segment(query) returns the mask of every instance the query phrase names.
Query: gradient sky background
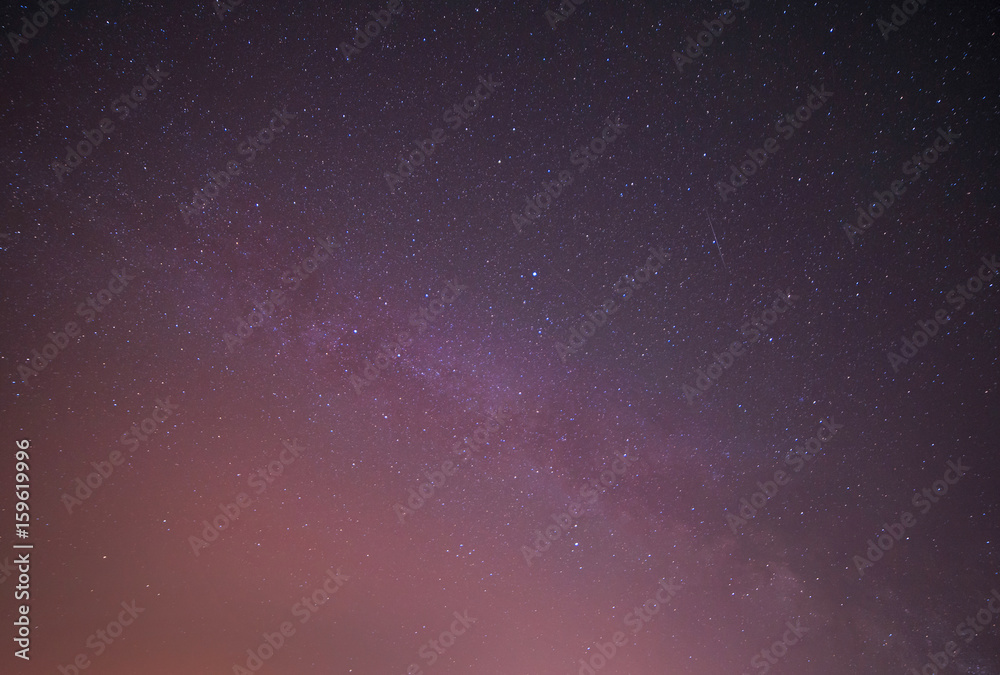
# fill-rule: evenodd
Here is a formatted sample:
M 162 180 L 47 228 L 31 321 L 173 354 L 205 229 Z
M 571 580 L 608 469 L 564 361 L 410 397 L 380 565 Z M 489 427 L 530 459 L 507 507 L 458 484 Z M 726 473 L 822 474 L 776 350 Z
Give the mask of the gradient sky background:
M 17 53 L 3 39 L 0 156 L 2 339 L 0 561 L 12 556 L 15 441 L 31 440 L 32 643 L 30 664 L 13 657 L 14 581 L 0 582 L 4 672 L 56 673 L 82 651 L 92 658 L 86 673 L 227 673 L 285 620 L 297 631 L 259 673 L 401 675 L 414 662 L 427 674 L 574 675 L 594 644 L 623 629 L 629 641 L 601 672 L 625 675 L 764 675 L 749 661 L 798 619 L 809 631 L 770 672 L 778 674 L 899 673 L 922 666 L 1000 586 L 997 463 L 1000 315 L 994 279 L 896 373 L 885 355 L 946 303 L 946 294 L 1000 250 L 997 209 L 998 9 L 990 3 L 928 3 L 886 41 L 875 23 L 892 15 L 891 3 L 750 3 L 699 58 L 679 73 L 671 54 L 733 3 L 586 2 L 553 30 L 544 14 L 558 3 L 406 3 L 387 28 L 348 62 L 338 49 L 382 3 L 245 2 L 219 19 L 211 3 L 71 1 Z M 520 549 L 619 453 L 639 456 L 631 475 L 605 493 L 529 568 Z M 962 136 L 872 227 L 851 243 L 842 229 L 865 200 L 902 176 L 902 163 L 931 144 L 939 126 Z M 844 426 L 823 452 L 735 535 L 725 519 L 783 464 L 784 455 L 831 418 Z M 959 457 L 973 468 L 861 579 L 852 559 Z M 691 406 L 681 393 L 780 288 L 802 298 Z M 507 404 L 511 419 L 404 525 L 392 511 L 490 412 Z M 828 88 L 834 96 L 724 204 L 714 186 L 808 96 L 812 86 Z M 202 213 L 185 222 L 179 210 L 283 104 L 298 117 Z M 672 257 L 566 364 L 554 348 L 648 256 L 653 245 Z M 228 351 L 222 337 L 313 250 L 322 234 L 341 245 L 238 350 Z M 481 75 L 502 84 L 394 194 L 383 176 L 475 88 Z M 61 501 L 154 406 L 166 396 L 180 408 L 70 515 Z M 469 288 L 360 395 L 349 382 L 451 279 Z M 994 625 L 962 648 L 948 673 L 1000 673 L 1000 633 Z M 517 233 L 509 217 L 562 169 L 575 179 L 544 214 Z M 58 181 L 51 165 L 107 115 L 117 127 L 73 173 Z M 197 557 L 187 539 L 244 490 L 255 501 Z M 291 606 L 320 585 L 330 566 L 351 578 L 305 625 L 292 618 Z M 24 382 L 17 369 L 71 320 L 83 330 L 42 372 Z M 133 598 L 145 612 L 99 657 L 84 642 Z M 584 174 L 570 163 L 571 152 L 600 134 L 609 114 L 627 129 Z M 83 323 L 75 310 L 125 266 L 136 278 L 94 321 Z M 623 617 L 655 593 L 661 578 L 682 587 L 669 606 L 633 635 Z M 140 83 L 150 65 L 170 74 L 125 121 L 111 114 L 112 101 Z M 478 622 L 431 666 L 417 652 L 465 610 Z M 246 484 L 292 438 L 306 449 L 262 494 Z M 0 12 L 4 35 L 38 6 L 13 3 Z

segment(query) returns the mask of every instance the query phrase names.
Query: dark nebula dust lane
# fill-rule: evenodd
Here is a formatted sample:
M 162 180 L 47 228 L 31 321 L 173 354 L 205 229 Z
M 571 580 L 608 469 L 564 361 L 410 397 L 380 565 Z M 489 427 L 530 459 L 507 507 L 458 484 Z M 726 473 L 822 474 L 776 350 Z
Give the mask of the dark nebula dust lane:
M 997 455 L 1000 238 L 997 234 L 997 8 L 985 3 L 768 4 L 754 0 L 607 3 L 570 0 L 499 6 L 444 2 L 170 3 L 39 0 L 0 8 L 3 106 L 0 110 L 0 291 L 2 298 L 0 581 L 4 673 L 277 673 L 569 675 L 996 674 L 1000 669 Z

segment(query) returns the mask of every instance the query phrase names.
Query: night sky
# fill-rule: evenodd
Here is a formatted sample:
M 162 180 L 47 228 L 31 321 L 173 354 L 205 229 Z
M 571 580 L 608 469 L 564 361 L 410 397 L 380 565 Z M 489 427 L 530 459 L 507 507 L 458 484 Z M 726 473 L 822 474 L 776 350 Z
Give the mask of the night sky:
M 1000 673 L 1000 460 L 1000 247 L 998 202 L 998 7 L 988 2 L 765 3 L 760 0 L 478 3 L 389 1 L 336 3 L 51 1 L 49 18 L 35 1 L 1 9 L 0 288 L 2 303 L 0 414 L 0 605 L 3 673 L 382 675 L 778 675 Z M 20 607 L 29 606 L 30 661 L 15 655 Z M 30 550 L 30 598 L 18 598 L 17 556 Z M 15 497 L 16 474 L 28 469 L 30 498 Z M 31 520 L 15 523 L 16 501 L 27 502 Z

